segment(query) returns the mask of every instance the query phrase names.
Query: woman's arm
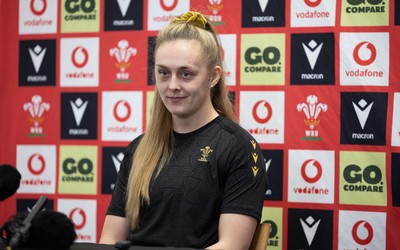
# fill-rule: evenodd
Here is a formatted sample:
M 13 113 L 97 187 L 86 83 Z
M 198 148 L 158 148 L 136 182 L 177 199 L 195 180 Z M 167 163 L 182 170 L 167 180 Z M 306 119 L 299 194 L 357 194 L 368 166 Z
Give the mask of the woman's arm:
M 129 226 L 126 218 L 117 216 L 110 215 L 106 215 L 105 220 L 103 227 L 102 232 L 100 239 L 99 244 L 114 244 L 119 241 L 128 239 L 129 231 Z
M 219 241 L 215 244 L 206 248 L 209 249 L 220 249 L 241 250 L 245 250 L 249 249 L 252 240 L 257 224 L 257 220 L 253 217 L 241 214 L 237 214 L 225 213 L 226 214 L 221 214 L 220 218 L 218 232 L 219 230 Z

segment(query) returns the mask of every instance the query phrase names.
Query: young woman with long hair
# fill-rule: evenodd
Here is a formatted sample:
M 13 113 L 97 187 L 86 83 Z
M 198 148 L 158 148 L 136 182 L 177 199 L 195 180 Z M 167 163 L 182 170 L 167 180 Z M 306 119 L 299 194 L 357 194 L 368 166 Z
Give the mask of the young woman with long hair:
M 156 86 L 151 116 L 145 133 L 132 141 L 128 147 L 120 169 L 111 202 L 107 212 L 100 243 L 113 244 L 122 240 L 129 240 L 135 245 L 184 247 L 218 249 L 248 249 L 255 229 L 260 220 L 266 188 L 266 177 L 264 160 L 260 147 L 251 135 L 236 123 L 234 112 L 225 83 L 219 40 L 214 28 L 207 18 L 198 12 L 188 12 L 176 18 L 166 27 L 159 32 L 156 40 L 154 73 Z

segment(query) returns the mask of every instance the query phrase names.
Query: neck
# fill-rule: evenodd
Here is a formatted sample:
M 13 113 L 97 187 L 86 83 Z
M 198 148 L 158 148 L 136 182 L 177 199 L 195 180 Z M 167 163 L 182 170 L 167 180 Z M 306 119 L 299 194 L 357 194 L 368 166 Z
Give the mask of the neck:
M 189 133 L 194 131 L 202 127 L 210 122 L 220 115 L 213 109 L 214 110 L 206 115 L 202 116 L 197 115 L 196 118 L 191 117 L 189 118 L 185 118 L 173 116 L 173 128 L 175 132 L 182 133 Z

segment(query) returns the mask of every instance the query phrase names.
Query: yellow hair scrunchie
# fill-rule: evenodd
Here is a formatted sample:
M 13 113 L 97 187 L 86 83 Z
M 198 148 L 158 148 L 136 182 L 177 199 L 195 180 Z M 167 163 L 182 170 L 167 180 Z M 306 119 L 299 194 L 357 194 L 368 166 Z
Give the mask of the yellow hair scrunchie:
M 205 17 L 201 14 L 197 12 L 191 11 L 188 12 L 175 18 L 172 22 L 175 23 L 184 22 L 189 23 L 199 28 L 206 30 L 207 21 Z

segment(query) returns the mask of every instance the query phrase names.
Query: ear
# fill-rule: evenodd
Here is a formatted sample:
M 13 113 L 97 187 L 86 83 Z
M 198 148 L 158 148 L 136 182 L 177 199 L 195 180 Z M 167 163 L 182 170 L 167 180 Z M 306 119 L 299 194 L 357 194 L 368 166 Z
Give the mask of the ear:
M 218 84 L 221 77 L 222 72 L 222 68 L 219 66 L 215 66 L 212 72 L 211 73 L 209 80 L 209 84 L 211 88 L 217 84 Z

